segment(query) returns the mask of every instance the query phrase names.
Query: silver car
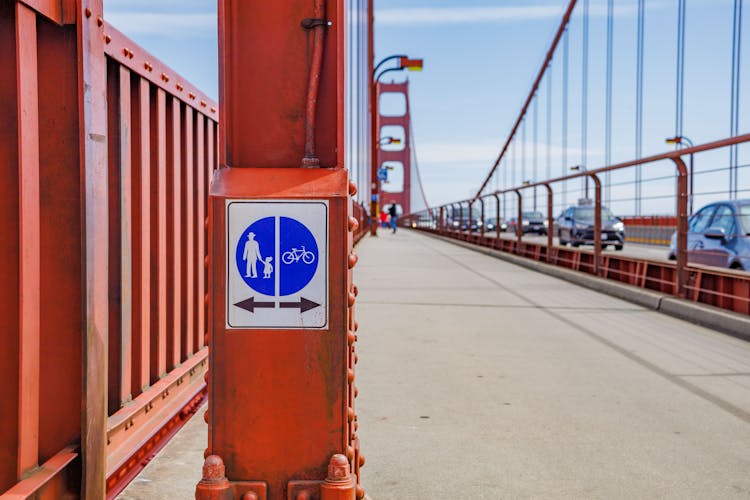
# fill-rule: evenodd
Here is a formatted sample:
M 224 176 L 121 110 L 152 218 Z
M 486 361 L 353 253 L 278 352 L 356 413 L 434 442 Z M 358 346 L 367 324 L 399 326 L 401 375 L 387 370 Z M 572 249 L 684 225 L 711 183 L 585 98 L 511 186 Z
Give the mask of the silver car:
M 688 224 L 687 245 L 689 263 L 706 265 L 741 270 L 750 270 L 750 199 L 715 202 L 704 207 L 690 217 Z M 671 240 L 669 254 L 670 259 L 676 259 L 676 244 L 677 234 L 674 233 Z

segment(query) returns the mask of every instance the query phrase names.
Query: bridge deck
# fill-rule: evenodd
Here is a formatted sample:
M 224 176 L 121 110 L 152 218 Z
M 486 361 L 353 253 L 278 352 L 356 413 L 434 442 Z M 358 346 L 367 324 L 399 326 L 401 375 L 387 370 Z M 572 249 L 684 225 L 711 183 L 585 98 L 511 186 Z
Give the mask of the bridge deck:
M 360 433 L 367 462 L 363 470 L 365 488 L 374 499 L 621 498 L 749 498 L 750 489 L 750 344 L 664 315 L 413 232 L 402 231 L 364 240 L 359 248 L 360 260 L 357 270 L 359 331 L 358 402 Z M 184 484 L 187 499 L 199 474 L 205 429 L 202 422 L 190 424 L 126 491 L 122 498 L 184 498 L 175 485 Z

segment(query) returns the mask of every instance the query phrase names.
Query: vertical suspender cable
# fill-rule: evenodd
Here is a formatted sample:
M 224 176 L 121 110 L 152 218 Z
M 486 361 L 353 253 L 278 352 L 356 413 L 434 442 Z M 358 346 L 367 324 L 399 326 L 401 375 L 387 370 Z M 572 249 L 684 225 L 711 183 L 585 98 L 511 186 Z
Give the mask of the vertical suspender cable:
M 742 0 L 734 0 L 733 18 L 732 57 L 731 91 L 730 106 L 730 136 L 734 136 L 738 135 L 739 123 L 740 86 L 741 64 L 741 60 L 740 56 L 741 50 L 742 5 Z M 737 145 L 732 145 L 730 149 L 729 182 L 729 195 L 731 199 L 736 199 L 738 188 L 737 184 L 738 180 L 738 149 Z
M 613 45 L 614 23 L 614 0 L 608 0 L 607 7 L 606 49 L 606 68 L 605 123 L 605 165 L 612 165 L 612 121 L 613 81 Z M 605 172 L 605 205 L 611 205 L 611 172 Z
M 635 131 L 635 151 L 636 159 L 640 159 L 642 155 L 643 104 L 644 59 L 644 39 L 645 11 L 645 0 L 638 0 L 637 31 L 637 49 L 636 72 L 636 108 Z M 642 167 L 638 165 L 635 173 L 636 177 L 635 182 L 635 215 L 641 215 L 642 203 Z
M 534 96 L 537 92 L 542 79 L 557 48 L 560 40 L 567 27 L 574 9 L 577 4 L 577 0 L 569 0 L 568 5 L 550 46 L 546 54 L 541 67 L 535 79 L 519 114 L 514 124 L 510 133 L 506 139 L 499 154 L 492 167 L 484 179 L 481 186 L 477 190 L 477 196 L 482 192 L 490 180 L 491 176 L 498 167 L 502 159 L 506 154 L 511 143 L 515 138 L 522 119 L 524 118 Z
M 527 122 L 524 117 L 522 128 L 521 147 L 521 176 L 520 183 L 524 183 L 527 179 L 528 180 L 526 168 L 526 161 L 527 139 Z
M 677 47 L 676 70 L 676 92 L 675 115 L 675 137 L 683 137 L 684 96 L 685 36 L 685 22 L 686 0 L 678 0 L 678 7 Z
M 583 23 L 582 36 L 582 63 L 581 106 L 581 165 L 587 166 L 588 112 L 588 78 L 589 48 L 589 0 L 584 0 L 583 5 L 582 19 Z M 589 179 L 587 175 L 583 179 L 586 189 L 585 193 L 588 194 L 588 187 Z
M 538 96 L 534 99 L 533 118 L 534 122 L 533 125 L 533 129 L 532 136 L 533 134 L 532 165 L 532 181 L 535 182 L 539 180 L 538 173 L 538 100 L 539 102 Z M 537 199 L 536 195 L 537 191 L 535 186 L 533 189 L 534 200 L 533 205 L 535 212 L 537 208 Z
M 517 140 L 513 140 L 511 147 L 511 183 L 513 187 L 517 186 L 516 179 L 516 144 Z
M 427 200 L 422 180 L 417 158 L 415 142 L 414 141 L 413 124 L 411 118 L 409 120 L 409 128 L 410 148 L 414 166 L 414 170 L 418 183 L 421 194 L 425 207 L 432 217 L 432 210 Z
M 508 161 L 507 157 L 502 159 L 503 165 L 503 191 L 504 189 L 502 200 L 502 206 L 501 204 L 502 211 L 502 215 L 503 219 L 507 220 L 507 211 L 506 194 L 505 192 L 508 188 Z
M 551 69 L 547 71 L 547 91 L 546 114 L 546 179 L 551 179 L 552 175 L 551 170 L 551 151 L 552 129 L 552 94 L 553 88 L 552 73 Z
M 562 97 L 562 176 L 567 175 L 568 161 L 568 101 L 569 67 L 569 35 L 567 27 L 563 36 L 563 68 Z M 568 181 L 563 181 L 562 200 L 563 206 L 567 205 L 567 193 Z

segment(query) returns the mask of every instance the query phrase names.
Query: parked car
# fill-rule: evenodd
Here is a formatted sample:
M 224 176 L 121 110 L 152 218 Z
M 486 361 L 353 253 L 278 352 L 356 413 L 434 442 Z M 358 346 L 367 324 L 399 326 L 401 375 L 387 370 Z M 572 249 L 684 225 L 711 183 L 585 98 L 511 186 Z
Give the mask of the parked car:
M 750 271 L 750 199 L 742 200 L 723 201 L 710 204 L 697 211 L 688 221 L 687 247 L 688 253 L 688 262 L 698 264 Z M 676 259 L 676 245 L 677 235 L 675 231 L 671 239 L 669 254 L 669 259 Z
M 522 230 L 523 234 L 529 233 L 546 234 L 548 222 L 546 217 L 541 212 L 535 211 L 528 212 L 522 212 Z M 517 233 L 517 217 L 511 217 L 508 222 L 508 230 L 512 233 Z
M 485 224 L 485 231 L 490 232 L 498 231 L 496 227 L 497 220 L 495 217 L 486 219 Z M 502 233 L 507 230 L 508 226 L 507 222 L 501 218 L 500 221 L 500 229 Z
M 589 204 L 580 206 L 572 206 L 565 209 L 556 222 L 558 236 L 560 245 L 571 244 L 574 248 L 583 244 L 594 244 L 594 230 L 595 208 Z M 607 207 L 601 207 L 601 231 L 602 247 L 612 245 L 617 250 L 623 250 L 625 239 L 625 225 L 619 218 L 615 217 Z

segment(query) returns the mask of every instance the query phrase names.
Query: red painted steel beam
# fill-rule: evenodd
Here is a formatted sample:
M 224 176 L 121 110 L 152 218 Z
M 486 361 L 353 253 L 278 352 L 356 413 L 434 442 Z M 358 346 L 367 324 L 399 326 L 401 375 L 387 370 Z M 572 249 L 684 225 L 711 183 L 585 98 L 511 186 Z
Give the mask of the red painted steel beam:
M 17 477 L 21 477 L 38 465 L 39 453 L 40 334 L 40 259 L 40 246 L 39 137 L 39 112 L 37 64 L 37 17 L 35 12 L 23 4 L 16 3 L 16 29 L 18 105 L 18 148 L 20 257 L 19 270 L 20 285 L 19 360 L 18 456 Z
M 218 120 L 218 106 L 216 102 L 196 87 L 188 82 L 185 78 L 141 47 L 109 23 L 103 20 L 104 44 L 104 51 L 106 55 L 171 95 L 179 97 L 184 103 L 214 120 Z
M 0 334 L 3 344 L 0 354 L 0 392 L 3 396 L 2 405 L 4 410 L 0 412 L 0 492 L 5 491 L 17 482 L 18 475 L 19 383 L 19 319 L 21 310 L 19 293 L 20 279 L 19 272 L 20 262 L 19 243 L 20 239 L 18 133 L 18 96 L 16 30 L 16 5 L 12 2 L 0 2 L 0 232 L 3 236 L 3 243 L 0 247 L 0 266 L 3 270 L 4 279 L 0 281 L 0 303 L 4 304 L 3 313 L 4 328 Z
M 356 193 L 344 163 L 344 73 L 347 16 L 343 0 L 268 2 L 257 0 L 222 0 L 219 4 L 221 150 L 222 168 L 213 173 L 209 205 L 209 292 L 207 296 L 211 369 L 209 376 L 209 439 L 202 479 L 196 490 L 196 498 L 345 498 L 353 500 L 358 490 L 356 476 L 361 459 L 355 429 L 354 393 L 354 330 L 353 309 L 357 292 L 351 281 L 356 258 L 351 252 L 358 221 L 354 218 L 351 197 Z M 317 290 L 316 312 L 310 315 L 300 306 L 299 316 L 277 322 L 254 322 L 260 315 L 253 304 L 264 304 L 277 318 L 297 300 L 303 305 L 303 293 L 267 295 L 240 283 L 233 296 L 230 291 L 231 282 L 247 274 L 236 266 L 234 232 L 238 223 L 248 225 L 271 217 L 278 228 L 288 216 L 280 212 L 296 205 L 300 220 L 306 220 L 305 209 L 326 215 L 309 215 L 320 259 L 315 278 L 326 286 Z M 197 132 L 205 138 L 205 155 L 215 157 L 215 127 L 200 128 Z M 312 160 L 312 143 L 322 168 L 299 168 L 303 156 Z M 236 205 L 248 210 L 239 223 L 231 214 Z M 282 268 L 278 254 L 274 257 L 275 279 Z M 263 218 L 257 210 L 269 210 Z
M 81 435 L 82 463 L 82 495 L 86 498 L 102 498 L 105 493 L 107 391 L 106 376 L 108 317 L 108 229 L 107 177 L 106 62 L 104 54 L 104 39 L 101 20 L 103 15 L 102 0 L 81 0 L 76 15 L 80 26 L 78 32 L 78 82 L 80 127 L 79 140 L 82 165 L 83 221 L 84 239 L 82 256 L 85 287 L 84 303 L 83 378 L 83 410 Z
M 536 94 L 542 79 L 552 60 L 557 47 L 567 27 L 578 0 L 570 0 L 554 38 L 552 43 L 546 54 L 540 69 L 535 79 L 514 125 L 499 155 L 475 196 L 475 198 L 480 196 L 492 177 L 511 144 Z
M 61 498 L 73 494 L 69 489 L 68 479 L 64 476 L 66 472 L 80 456 L 80 451 L 77 445 L 66 447 L 45 462 L 27 477 L 21 480 L 1 495 L 4 500 L 23 500 L 31 498 Z

